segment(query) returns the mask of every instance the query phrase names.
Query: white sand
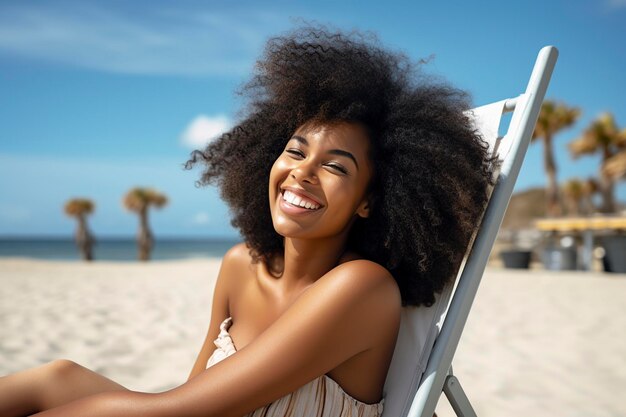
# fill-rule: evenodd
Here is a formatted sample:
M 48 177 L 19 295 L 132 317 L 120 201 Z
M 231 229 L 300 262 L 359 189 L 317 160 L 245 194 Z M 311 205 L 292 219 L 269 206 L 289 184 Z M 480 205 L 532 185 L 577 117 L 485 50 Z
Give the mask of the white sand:
M 156 392 L 172 388 L 185 382 L 203 342 L 209 325 L 213 287 L 221 260 L 157 261 L 144 264 L 106 262 L 86 263 L 22 260 L 0 260 L 0 375 L 45 363 L 58 358 L 70 359 L 88 368 L 100 373 L 133 390 Z
M 219 260 L 161 261 L 144 264 L 99 262 L 92 264 L 14 259 L 2 259 L 0 263 L 0 375 L 45 363 L 56 358 L 71 359 L 134 390 L 158 392 L 185 382 L 203 340 L 209 322 L 213 283 L 219 267 Z M 479 416 L 626 416 L 626 276 L 591 273 L 522 272 L 491 268 L 485 275 L 454 362 L 455 374 L 459 377 Z M 437 408 L 440 417 L 454 415 L 444 397 Z
M 483 279 L 453 363 L 453 368 L 479 416 L 541 416 L 584 417 L 626 416 L 626 284 L 626 275 L 576 272 L 518 271 L 499 269 L 488 269 Z M 440 417 L 454 415 L 444 399 L 438 408 Z

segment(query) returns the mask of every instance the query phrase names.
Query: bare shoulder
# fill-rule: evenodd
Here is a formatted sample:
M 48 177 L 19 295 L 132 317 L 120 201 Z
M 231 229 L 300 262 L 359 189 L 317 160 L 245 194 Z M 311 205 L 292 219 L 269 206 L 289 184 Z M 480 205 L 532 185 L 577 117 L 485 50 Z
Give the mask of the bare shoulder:
M 386 268 L 375 262 L 363 259 L 348 261 L 337 266 L 320 279 L 319 284 L 328 287 L 342 303 L 366 306 L 364 310 L 370 312 L 364 316 L 374 315 L 385 321 L 399 319 L 401 308 L 401 297 L 399 288 L 393 276 Z
M 251 271 L 253 268 L 253 262 L 249 247 L 244 242 L 232 246 L 225 254 L 222 259 L 222 263 L 221 267 L 220 276 L 226 279 L 231 280 L 244 276 L 247 271 Z
M 338 285 L 346 285 L 356 292 L 386 291 L 390 293 L 385 295 L 390 295 L 394 293 L 399 297 L 400 294 L 398 286 L 393 276 L 386 268 L 375 262 L 363 259 L 358 259 L 345 262 L 336 267 L 328 273 Z
M 241 285 L 245 283 L 253 269 L 252 257 L 249 249 L 245 243 L 239 243 L 230 248 L 223 257 L 216 285 L 216 289 L 219 293 L 218 295 L 227 299 L 230 306 L 233 299 L 241 289 Z
M 232 299 L 237 292 L 239 288 L 238 282 L 245 273 L 251 266 L 252 260 L 249 250 L 245 243 L 239 243 L 230 248 L 223 256 L 215 287 L 213 306 L 214 313 L 212 317 L 222 318 L 222 320 L 230 314 L 230 307 L 226 308 L 225 306 L 230 306 Z M 220 312 L 215 311 L 216 305 L 222 307 Z
M 252 261 L 250 250 L 244 242 L 242 242 L 235 245 L 228 250 L 225 254 L 223 258 L 222 263 L 228 266 L 245 266 L 249 265 Z

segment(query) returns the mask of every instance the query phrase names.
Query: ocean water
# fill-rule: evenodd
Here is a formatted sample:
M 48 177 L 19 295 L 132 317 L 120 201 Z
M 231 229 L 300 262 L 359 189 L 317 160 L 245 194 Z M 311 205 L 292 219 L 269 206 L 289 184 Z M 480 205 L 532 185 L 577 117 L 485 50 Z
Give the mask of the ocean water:
M 0 238 L 0 257 L 22 257 L 53 260 L 81 260 L 80 255 L 73 239 L 63 238 Z M 151 259 L 158 260 L 165 260 L 199 258 L 222 257 L 228 249 L 239 242 L 238 240 L 216 239 L 188 239 L 156 238 L 151 253 Z M 137 259 L 137 245 L 134 239 L 108 239 L 102 238 L 97 240 L 93 248 L 94 260 L 133 261 Z

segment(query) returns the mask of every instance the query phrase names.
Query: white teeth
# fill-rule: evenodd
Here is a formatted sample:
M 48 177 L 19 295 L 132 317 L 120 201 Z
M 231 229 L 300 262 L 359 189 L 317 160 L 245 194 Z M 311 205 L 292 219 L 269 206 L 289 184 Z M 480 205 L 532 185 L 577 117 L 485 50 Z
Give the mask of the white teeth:
M 316 210 L 320 207 L 319 205 L 310 201 L 304 199 L 292 192 L 288 190 L 283 190 L 283 199 L 293 205 L 312 210 Z

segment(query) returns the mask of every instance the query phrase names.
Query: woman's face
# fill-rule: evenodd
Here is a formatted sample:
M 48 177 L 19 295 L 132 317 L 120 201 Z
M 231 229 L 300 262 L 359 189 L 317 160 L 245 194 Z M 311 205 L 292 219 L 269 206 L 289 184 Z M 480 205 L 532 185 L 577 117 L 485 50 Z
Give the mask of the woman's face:
M 366 191 L 373 172 L 373 168 L 369 156 L 370 141 L 364 128 L 359 124 L 344 122 L 306 123 L 297 129 L 287 143 L 283 152 L 273 164 L 270 174 L 269 193 L 271 213 L 275 230 L 281 235 L 287 237 L 313 239 L 331 237 L 347 232 L 357 216 L 367 217 L 369 213 Z

